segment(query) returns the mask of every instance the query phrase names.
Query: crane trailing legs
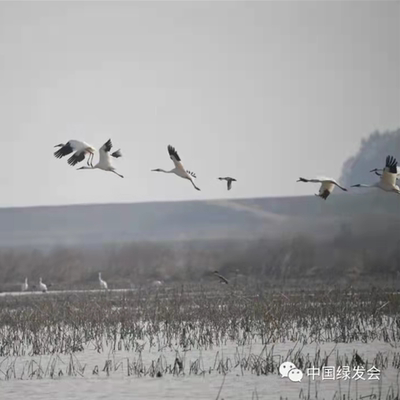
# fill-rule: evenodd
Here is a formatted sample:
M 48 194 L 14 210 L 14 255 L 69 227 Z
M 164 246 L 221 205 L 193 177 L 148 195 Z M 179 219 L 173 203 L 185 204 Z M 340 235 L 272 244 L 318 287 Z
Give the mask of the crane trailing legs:
M 73 153 L 71 157 L 67 161 L 69 165 L 74 166 L 85 159 L 86 154 L 89 154 L 87 162 L 87 166 L 91 166 L 96 149 L 92 146 L 82 141 L 74 140 L 70 140 L 65 144 L 61 143 L 54 146 L 55 147 L 60 147 L 60 149 L 55 152 L 54 155 L 57 158 L 61 158 L 69 154 Z

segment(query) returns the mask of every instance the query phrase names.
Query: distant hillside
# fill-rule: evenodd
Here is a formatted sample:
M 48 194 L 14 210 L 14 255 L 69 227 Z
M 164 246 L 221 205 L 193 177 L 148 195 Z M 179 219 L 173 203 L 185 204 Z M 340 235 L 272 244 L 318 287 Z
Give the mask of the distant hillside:
M 124 242 L 150 240 L 203 239 L 222 238 L 249 238 L 261 235 L 280 235 L 293 232 L 327 232 L 333 229 L 333 222 L 339 224 L 350 220 L 349 218 L 386 214 L 391 218 L 400 216 L 400 197 L 376 191 L 370 194 L 334 193 L 326 202 L 315 196 L 284 198 L 265 198 L 233 200 L 198 201 L 120 204 L 78 205 L 66 206 L 19 208 L 8 208 L 0 209 L 0 247 L 30 246 L 35 247 L 45 247 L 58 245 L 69 246 L 91 246 L 111 242 Z
M 344 224 L 352 226 L 353 231 L 359 226 L 365 227 L 368 221 L 375 221 L 370 230 L 376 231 L 378 223 L 385 227 L 386 221 L 397 222 L 400 217 L 400 196 L 384 193 L 376 189 L 352 189 L 346 193 L 337 190 L 325 201 L 315 196 L 276 198 L 259 198 L 235 200 L 196 201 L 123 204 L 102 204 L 21 208 L 0 208 L 0 247 L 16 247 L 23 246 L 42 248 L 57 246 L 96 246 L 111 242 L 118 243 L 137 241 L 193 240 L 222 238 L 231 239 L 251 238 L 261 236 L 270 237 L 302 233 L 312 234 L 319 238 L 331 235 Z M 391 154 L 400 159 L 400 128 L 396 131 L 383 133 L 375 132 L 367 139 L 362 141 L 359 153 L 344 163 L 341 181 L 348 187 L 355 183 L 367 183 L 376 181 L 378 177 L 369 171 L 373 168 L 383 168 L 386 155 Z M 310 185 L 310 193 L 316 192 L 319 187 Z

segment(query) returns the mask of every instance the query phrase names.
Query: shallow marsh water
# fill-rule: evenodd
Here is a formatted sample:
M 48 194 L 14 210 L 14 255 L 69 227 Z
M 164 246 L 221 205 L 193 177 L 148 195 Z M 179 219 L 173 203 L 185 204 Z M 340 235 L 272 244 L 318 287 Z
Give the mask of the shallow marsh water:
M 205 350 L 192 350 L 186 352 L 183 359 L 185 364 L 185 375 L 175 376 L 168 374 L 158 378 L 147 376 L 128 376 L 126 362 L 138 362 L 138 354 L 122 351 L 99 353 L 91 348 L 77 354 L 74 363 L 85 367 L 82 375 L 77 374 L 68 376 L 69 355 L 58 356 L 56 371 L 63 370 L 63 376 L 41 378 L 36 375 L 30 378 L 25 373 L 25 379 L 18 379 L 23 369 L 34 359 L 45 372 L 52 356 L 7 358 L 0 360 L 2 372 L 15 361 L 16 379 L 4 380 L 0 382 L 0 399 L 17 400 L 25 398 L 46 400 L 65 399 L 162 399 L 216 399 L 221 387 L 220 399 L 277 399 L 281 397 L 291 399 L 308 398 L 332 399 L 336 396 L 342 398 L 350 393 L 350 398 L 381 393 L 381 398 L 388 399 L 388 393 L 395 389 L 398 381 L 397 370 L 390 365 L 396 350 L 386 343 L 376 343 L 364 344 L 360 343 L 342 344 L 307 345 L 302 350 L 302 354 L 310 354 L 312 358 L 318 349 L 323 353 L 329 354 L 335 348 L 327 365 L 335 365 L 336 350 L 340 356 L 348 355 L 350 359 L 355 349 L 363 359 L 374 360 L 378 353 L 389 359 L 389 367 L 381 372 L 380 380 L 368 381 L 368 375 L 364 373 L 365 381 L 322 380 L 319 376 L 314 380 L 305 374 L 301 382 L 292 382 L 287 378 L 283 378 L 277 373 L 257 376 L 248 371 L 242 371 L 240 366 L 231 365 L 225 376 L 214 369 L 217 360 L 229 360 L 233 361 L 237 352 L 245 357 L 251 355 L 260 355 L 264 346 L 260 344 L 238 347 L 233 343 L 226 346 Z M 162 353 L 164 362 L 173 365 L 176 353 L 172 350 L 164 350 L 160 352 L 144 350 L 140 355 L 144 365 L 150 365 L 152 361 L 156 362 Z M 289 351 L 295 348 L 295 343 L 288 342 L 274 346 L 274 355 L 285 359 Z M 188 373 L 188 366 L 199 359 L 201 368 L 205 373 Z M 109 372 L 102 371 L 108 359 L 112 365 Z M 92 374 L 97 365 L 98 375 Z
M 178 343 L 174 346 L 155 345 L 149 346 L 148 339 L 136 340 L 141 350 L 131 347 L 131 350 L 114 350 L 111 342 L 103 341 L 100 353 L 93 340 L 85 344 L 82 351 L 64 354 L 27 355 L 9 355 L 0 357 L 0 400 L 38 399 L 42 400 L 81 399 L 89 400 L 102 399 L 235 399 L 324 399 L 328 400 L 375 399 L 394 400 L 394 396 L 398 394 L 400 349 L 396 340 L 371 340 L 366 343 L 351 341 L 347 343 L 328 341 L 324 343 L 310 342 L 304 345 L 283 338 L 265 346 L 257 335 L 242 345 L 238 345 L 238 341 L 222 340 L 216 345 L 203 347 L 183 347 Z M 303 367 L 304 376 L 301 382 L 292 382 L 287 378 L 282 378 L 277 371 L 277 366 L 294 354 L 304 360 L 322 359 L 329 355 L 327 366 L 336 366 L 336 362 L 343 365 L 344 360 L 351 360 L 355 352 L 368 362 L 368 368 L 381 360 L 385 366 L 381 371 L 379 380 L 368 380 L 368 375 L 364 374 L 365 380 L 323 380 L 318 376 L 314 380 L 306 375 L 306 371 Z M 263 357 L 269 358 L 276 365 L 273 373 L 257 374 L 254 369 L 243 367 L 244 363 Z M 160 365 L 164 368 L 173 366 L 178 353 L 184 367 L 179 374 L 165 373 L 159 377 L 148 372 Z M 390 316 L 382 315 L 379 329 L 387 325 L 391 330 L 396 326 L 392 312 Z M 98 304 L 106 305 L 111 313 L 121 309 L 116 303 L 102 303 Z M 27 303 L 19 303 L 18 307 L 8 311 L 10 316 L 21 308 L 28 307 Z M 183 310 L 193 309 L 193 304 L 183 303 Z M 35 295 L 31 299 L 38 298 L 43 306 L 46 298 Z M 141 364 L 146 373 L 138 373 Z M 195 308 L 204 307 L 199 301 Z M 8 330 L 3 326 L 3 335 Z

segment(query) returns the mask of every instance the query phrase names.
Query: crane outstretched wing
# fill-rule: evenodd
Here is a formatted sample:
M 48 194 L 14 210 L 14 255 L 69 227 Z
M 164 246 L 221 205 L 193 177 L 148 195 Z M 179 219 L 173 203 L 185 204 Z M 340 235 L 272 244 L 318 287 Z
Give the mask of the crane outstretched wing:
M 173 146 L 169 145 L 168 145 L 167 149 L 171 159 L 173 162 L 176 168 L 178 168 L 184 170 L 181 160 L 176 150 Z
M 112 146 L 112 142 L 110 138 L 108 141 L 101 146 L 100 151 L 103 151 L 107 153 L 111 150 Z
M 116 151 L 111 154 L 112 157 L 117 158 L 122 157 L 122 154 L 120 149 Z
M 63 146 L 53 154 L 57 158 L 61 158 L 73 152 L 74 150 L 70 143 L 69 142 Z
M 85 158 L 85 151 L 78 151 L 74 153 L 67 161 L 69 165 L 74 166 L 78 163 L 84 160 Z

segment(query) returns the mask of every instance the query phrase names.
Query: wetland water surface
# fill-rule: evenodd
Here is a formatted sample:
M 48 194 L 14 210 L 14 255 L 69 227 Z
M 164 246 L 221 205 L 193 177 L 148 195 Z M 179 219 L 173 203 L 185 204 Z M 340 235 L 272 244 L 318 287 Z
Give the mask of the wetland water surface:
M 141 293 L 139 298 L 132 294 L 132 298 L 95 294 L 61 298 L 63 296 L 35 296 L 27 303 L 20 295 L 18 301 L 2 305 L 0 339 L 0 399 L 12 400 L 29 399 L 51 400 L 56 399 L 218 399 L 379 399 L 394 400 L 398 393 L 400 357 L 396 317 L 392 313 L 384 314 L 381 306 L 383 299 L 376 299 L 376 305 L 353 299 L 322 299 L 298 307 L 294 313 L 288 313 L 284 300 L 272 306 L 267 298 L 255 303 L 247 301 L 238 302 L 227 293 L 209 303 L 205 294 L 177 299 L 152 293 Z M 307 368 L 312 367 L 333 366 L 336 374 L 338 367 L 350 366 L 351 379 L 325 379 L 307 376 Z M 305 374 L 300 382 L 293 382 L 279 375 L 279 365 L 286 360 L 293 362 Z M 375 365 L 379 370 L 379 379 L 371 380 L 367 370 Z M 365 371 L 359 380 L 354 379 L 354 367 Z M 352 311 L 343 320 L 337 304 L 344 310 Z M 373 308 L 375 313 L 364 313 L 365 308 Z M 324 317 L 328 310 L 330 318 Z

